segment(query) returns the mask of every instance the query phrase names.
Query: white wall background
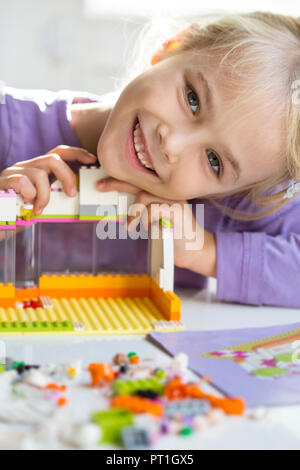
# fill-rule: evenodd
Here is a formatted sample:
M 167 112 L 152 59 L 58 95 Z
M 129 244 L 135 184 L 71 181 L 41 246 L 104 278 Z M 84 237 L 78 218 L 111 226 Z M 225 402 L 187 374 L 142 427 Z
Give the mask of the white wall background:
M 186 0 L 182 3 L 171 0 L 109 0 L 0 0 L 0 79 L 8 85 L 24 88 L 72 89 L 94 92 L 100 94 L 113 90 L 114 79 L 123 76 L 126 55 L 132 46 L 141 27 L 150 16 L 161 12 L 166 15 L 193 17 L 193 15 L 218 11 L 248 11 L 258 9 L 296 15 L 300 15 L 300 0 L 288 1 L 251 0 L 242 2 L 235 0 Z

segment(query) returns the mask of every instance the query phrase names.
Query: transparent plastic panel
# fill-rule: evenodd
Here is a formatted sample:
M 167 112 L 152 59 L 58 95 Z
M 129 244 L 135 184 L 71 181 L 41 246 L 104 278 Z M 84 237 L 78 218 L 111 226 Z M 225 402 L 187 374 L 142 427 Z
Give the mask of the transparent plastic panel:
M 16 232 L 16 287 L 31 287 L 37 283 L 36 260 L 36 224 L 21 226 L 17 227 Z
M 4 230 L 0 230 L 0 282 L 5 284 L 10 283 L 15 284 L 15 229 L 6 229 Z
M 95 275 L 99 273 L 148 273 L 148 241 L 144 239 L 107 239 L 103 240 L 98 238 L 96 229 L 98 221 L 93 222 L 71 223 L 41 223 L 37 224 L 37 238 L 38 242 L 37 265 L 37 269 L 38 277 L 43 274 L 48 273 L 91 273 Z
M 126 234 L 126 230 L 121 228 L 120 223 L 115 224 L 112 222 L 110 233 L 111 238 L 104 239 L 98 236 L 103 234 L 103 230 L 99 230 L 99 224 L 97 229 L 98 222 L 94 224 L 93 239 L 93 246 L 94 272 L 99 273 L 128 273 L 132 274 L 137 273 L 149 273 L 148 266 L 148 251 L 150 244 L 146 238 L 146 232 L 143 233 L 143 238 L 132 239 L 128 233 L 125 239 L 120 238 Z
M 63 273 L 92 272 L 92 224 L 88 223 L 38 223 L 38 276 L 47 273 Z

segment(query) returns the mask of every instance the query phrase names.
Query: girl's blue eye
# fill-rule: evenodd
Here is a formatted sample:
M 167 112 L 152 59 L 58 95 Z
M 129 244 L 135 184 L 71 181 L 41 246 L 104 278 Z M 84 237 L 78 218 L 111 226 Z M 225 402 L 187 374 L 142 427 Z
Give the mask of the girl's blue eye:
M 192 109 L 192 105 L 193 106 L 195 106 L 199 107 L 199 100 L 196 92 L 190 87 L 188 87 L 187 92 L 187 99 L 188 103 Z M 193 114 L 196 114 L 197 112 L 197 108 L 194 112 L 193 108 L 192 110 Z
M 219 158 L 220 157 L 217 157 L 215 153 L 210 150 L 206 150 L 208 158 L 209 163 L 214 172 L 217 174 L 217 177 L 220 177 L 220 173 L 222 168 L 222 164 Z M 216 168 L 218 169 L 215 169 Z
M 221 174 L 222 168 L 222 164 L 221 160 L 214 152 L 210 150 L 206 150 L 206 151 L 208 158 L 209 163 L 212 169 L 216 174 L 217 177 L 219 178 Z M 186 95 L 187 97 L 187 101 L 192 110 L 193 114 L 197 114 L 198 110 L 198 109 L 193 110 L 192 107 L 194 107 L 199 108 L 200 104 L 198 96 L 191 86 L 188 86 Z

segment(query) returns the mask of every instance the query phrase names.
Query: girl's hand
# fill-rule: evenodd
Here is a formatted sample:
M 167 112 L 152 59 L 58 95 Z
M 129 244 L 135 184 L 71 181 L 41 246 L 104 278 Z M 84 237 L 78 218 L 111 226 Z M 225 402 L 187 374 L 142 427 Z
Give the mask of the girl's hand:
M 96 157 L 83 149 L 61 145 L 56 147 L 46 154 L 29 160 L 19 162 L 7 168 L 0 173 L 0 189 L 4 190 L 9 189 L 13 189 L 22 196 L 25 203 L 34 203 L 34 211 L 37 215 L 41 213 L 44 207 L 48 204 L 50 196 L 50 188 L 49 175 L 54 174 L 57 179 L 61 181 L 63 189 L 68 196 L 73 197 L 77 194 L 76 181 L 76 176 L 69 166 L 64 162 L 78 161 L 84 164 L 91 164 L 96 163 Z
M 137 187 L 125 182 L 109 177 L 98 182 L 97 188 L 101 191 L 111 191 L 115 190 L 129 193 L 137 195 L 135 203 L 141 206 L 136 206 L 137 214 L 131 215 L 128 219 L 127 223 L 129 231 L 134 230 L 140 221 L 146 229 L 150 228 L 152 224 L 157 223 L 163 217 L 169 218 L 173 226 L 174 238 L 174 262 L 176 266 L 197 272 L 205 276 L 216 277 L 216 242 L 214 233 L 209 232 L 200 227 L 197 222 L 187 201 L 175 201 L 161 198 L 144 191 Z

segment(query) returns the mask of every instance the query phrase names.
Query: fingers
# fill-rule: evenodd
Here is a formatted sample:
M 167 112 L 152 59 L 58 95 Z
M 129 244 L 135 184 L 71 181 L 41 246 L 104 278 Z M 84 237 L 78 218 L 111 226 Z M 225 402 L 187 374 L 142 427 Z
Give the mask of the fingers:
M 49 176 L 52 172 L 57 179 L 61 181 L 64 191 L 68 196 L 73 197 L 77 194 L 76 177 L 72 170 L 65 162 L 77 161 L 84 164 L 89 164 L 96 163 L 97 159 L 96 157 L 88 152 L 84 149 L 60 145 L 45 155 L 21 162 L 16 165 L 23 168 L 32 167 L 39 168 L 47 172 Z
M 135 208 L 134 214 L 129 210 L 129 215 L 127 222 L 127 226 L 129 231 L 134 231 L 140 222 L 144 228 L 148 230 L 155 224 L 157 224 L 164 218 L 170 221 L 173 227 L 174 219 L 178 218 L 180 223 L 181 208 L 181 204 L 175 202 L 172 208 L 169 204 L 163 203 L 162 204 L 156 203 L 151 203 L 145 206 L 144 204 L 139 204 L 139 207 Z
M 77 195 L 76 176 L 66 162 L 77 161 L 84 164 L 91 164 L 96 163 L 97 158 L 85 150 L 80 148 L 65 146 L 58 146 L 51 152 L 45 155 L 17 163 L 13 166 L 6 169 L 1 172 L 0 181 L 0 189 L 14 189 L 17 193 L 21 195 L 25 203 L 34 203 L 34 210 L 36 214 L 41 213 L 43 208 L 48 204 L 50 196 L 50 185 L 48 175 L 53 173 L 57 179 L 61 181 L 64 192 L 71 197 Z
M 98 181 L 97 188 L 101 191 L 118 191 L 133 194 L 137 196 L 133 205 L 129 210 L 129 216 L 127 220 L 127 227 L 129 231 L 134 230 L 138 224 L 145 211 L 150 204 L 155 202 L 159 204 L 163 202 L 168 203 L 173 202 L 169 200 L 163 200 L 159 197 L 145 191 L 143 191 L 139 188 L 129 183 L 110 177 Z M 147 224 L 145 223 L 145 229 Z
M 31 168 L 24 171 L 29 171 L 31 181 L 34 185 L 36 189 L 36 197 L 34 201 L 34 211 L 36 215 L 39 215 L 48 203 L 50 198 L 50 184 L 48 176 L 46 172 L 42 170 L 35 168 Z
M 13 174 L 5 176 L 0 176 L 0 189 L 5 190 L 9 189 L 13 189 L 16 193 L 21 194 L 25 203 L 31 203 L 36 196 L 36 189 L 35 187 L 27 176 L 22 174 Z
M 11 168 L 5 170 L 5 176 L 0 176 L 0 185 L 1 189 L 13 189 L 22 196 L 24 203 L 34 203 L 34 212 L 37 214 L 41 213 L 42 209 L 48 204 L 50 196 L 50 185 L 48 175 L 44 170 L 33 168 L 9 167 Z
M 92 164 L 97 162 L 97 157 L 86 150 L 82 148 L 66 146 L 67 145 L 61 145 L 57 147 L 48 152 L 50 154 L 55 154 L 59 155 L 62 160 L 70 162 L 72 161 L 76 161 L 80 162 L 84 164 Z
M 59 155 L 55 154 L 45 154 L 47 155 L 40 156 L 26 162 L 21 162 L 24 170 L 29 168 L 34 164 L 34 168 L 42 170 L 48 175 L 53 173 L 58 180 L 61 181 L 64 191 L 68 196 L 73 197 L 76 195 L 77 191 L 76 180 L 76 176 L 69 166 L 61 159 Z
M 173 223 L 174 215 L 182 211 L 182 203 L 177 201 L 167 200 L 151 194 L 147 192 L 141 191 L 137 196 L 135 203 L 129 209 L 129 216 L 127 220 L 127 227 L 129 231 L 135 230 L 138 224 L 141 223 L 145 229 L 149 229 L 154 223 L 158 223 L 160 219 L 165 218 L 169 220 Z

